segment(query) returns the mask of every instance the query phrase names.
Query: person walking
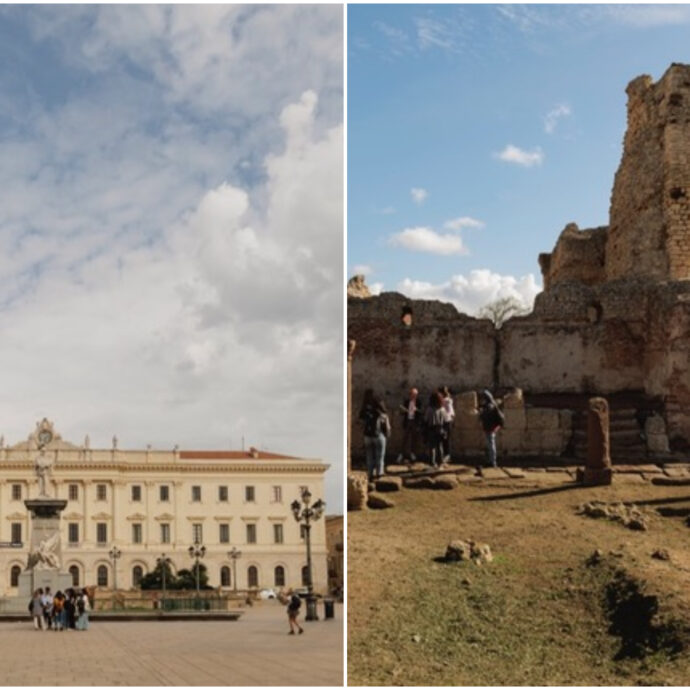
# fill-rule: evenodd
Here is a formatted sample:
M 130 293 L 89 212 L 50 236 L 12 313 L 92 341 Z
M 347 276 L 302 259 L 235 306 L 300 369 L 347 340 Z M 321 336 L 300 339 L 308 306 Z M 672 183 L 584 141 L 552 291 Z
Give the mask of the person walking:
M 299 624 L 297 620 L 301 606 L 301 600 L 298 594 L 293 592 L 290 597 L 287 608 L 288 620 L 289 618 L 290 632 L 287 634 L 294 635 L 295 633 L 295 626 L 300 634 L 303 634 L 304 630 Z
M 74 629 L 76 620 L 75 611 L 76 600 L 75 596 L 75 592 L 73 588 L 66 589 L 66 596 L 64 604 L 65 618 L 65 627 L 67 630 Z
M 450 442 L 451 428 L 455 418 L 455 415 L 453 399 L 448 386 L 442 386 L 439 390 L 442 396 L 444 414 L 445 418 L 444 423 L 444 437 L 442 441 L 443 451 L 443 463 L 448 463 L 451 461 Z
M 480 394 L 481 400 L 480 399 L 479 418 L 486 438 L 487 448 L 487 457 L 490 466 L 497 467 L 496 437 L 497 433 L 505 424 L 505 417 L 499 408 L 498 404 L 488 389 L 484 389 Z
M 413 462 L 417 460 L 414 451 L 417 444 L 418 435 L 422 411 L 418 401 L 418 389 L 412 387 L 409 392 L 408 398 L 404 400 L 400 406 L 400 411 L 403 417 L 403 449 L 397 459 L 398 464 L 406 458 Z
M 31 612 L 35 630 L 45 630 L 45 622 L 42 597 L 43 597 L 43 591 L 40 587 L 34 593 L 31 605 Z
M 446 418 L 443 406 L 443 400 L 440 392 L 435 392 L 430 395 L 429 404 L 424 415 L 425 427 L 425 438 L 429 456 L 430 464 L 435 468 L 439 467 L 443 459 L 443 449 L 444 427 Z

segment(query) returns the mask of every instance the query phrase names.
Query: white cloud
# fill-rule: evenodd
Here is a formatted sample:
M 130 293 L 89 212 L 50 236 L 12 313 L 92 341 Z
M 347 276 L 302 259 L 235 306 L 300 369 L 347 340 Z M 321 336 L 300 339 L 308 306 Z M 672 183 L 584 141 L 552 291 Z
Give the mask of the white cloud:
M 538 147 L 532 151 L 526 151 L 509 143 L 501 152 L 493 154 L 495 158 L 507 162 L 527 167 L 537 166 L 542 164 L 544 157 L 542 150 Z
M 565 104 L 560 104 L 548 112 L 544 118 L 544 125 L 546 133 L 551 134 L 555 131 L 558 121 L 562 118 L 570 116 L 572 111 L 569 105 Z
M 144 6 L 15 6 L 2 10 L 17 22 L 28 17 L 35 43 L 27 42 L 26 51 L 40 68 L 43 42 L 51 44 L 51 75 L 67 80 L 57 100 L 42 92 L 42 79 L 16 91 L 0 74 L 0 244 L 0 315 L 9 328 L 0 342 L 0 357 L 5 365 L 1 431 L 9 444 L 22 440 L 41 416 L 52 418 L 65 438 L 79 443 L 88 432 L 94 446 L 107 446 L 115 432 L 124 447 L 239 447 L 241 441 L 291 454 L 319 457 L 332 464 L 326 498 L 336 511 L 341 504 L 342 416 L 342 320 L 343 252 L 342 10 L 336 7 Z
M 381 282 L 375 282 L 368 286 L 371 294 L 374 295 L 380 295 L 383 290 L 384 284 Z
M 392 206 L 388 206 L 383 208 L 378 211 L 381 215 L 391 215 L 396 213 L 396 209 Z
M 444 228 L 451 230 L 458 231 L 462 230 L 464 228 L 470 228 L 477 229 L 485 227 L 485 222 L 466 216 L 450 219 L 444 223 Z
M 420 205 L 427 199 L 428 195 L 428 191 L 422 188 L 417 188 L 415 187 L 410 190 L 410 192 L 413 202 Z
M 518 278 L 512 276 L 495 273 L 487 269 L 472 270 L 468 275 L 453 275 L 448 281 L 437 284 L 406 278 L 398 284 L 397 290 L 408 297 L 415 299 L 434 299 L 454 304 L 459 311 L 475 316 L 481 307 L 500 298 L 515 297 L 527 306 L 531 307 L 535 297 L 542 289 L 532 273 Z
M 350 275 L 362 275 L 366 276 L 371 274 L 372 270 L 371 266 L 363 264 L 357 264 L 352 267 L 350 271 Z
M 456 235 L 442 234 L 437 233 L 430 227 L 415 227 L 405 229 L 392 235 L 389 239 L 389 244 L 402 247 L 409 250 L 432 253 L 442 255 L 464 254 L 468 253 L 460 237 Z
M 676 25 L 684 25 L 690 23 L 690 7 L 686 4 L 671 5 L 667 4 L 643 4 L 638 5 L 611 5 L 602 7 L 601 10 L 606 13 L 616 22 L 640 28 Z

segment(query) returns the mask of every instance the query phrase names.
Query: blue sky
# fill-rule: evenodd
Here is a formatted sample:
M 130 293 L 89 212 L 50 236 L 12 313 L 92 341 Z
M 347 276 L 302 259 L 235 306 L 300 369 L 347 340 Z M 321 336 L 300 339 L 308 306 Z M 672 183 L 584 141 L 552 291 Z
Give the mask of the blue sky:
M 551 251 L 562 228 L 571 221 L 584 228 L 607 224 L 612 179 L 620 161 L 626 118 L 626 84 L 642 73 L 658 79 L 672 62 L 690 62 L 690 5 L 350 5 L 348 9 L 348 273 L 363 272 L 374 289 L 397 290 L 410 296 L 444 299 L 471 313 L 488 301 L 511 294 L 530 302 L 542 284 L 537 259 L 539 252 Z
M 342 6 L 147 5 L 16 5 L 0 7 L 0 355 L 3 389 L 0 432 L 9 445 L 23 440 L 42 416 L 52 419 L 64 438 L 79 444 L 88 433 L 94 447 L 109 447 L 114 433 L 123 447 L 239 448 L 243 442 L 282 453 L 322 458 L 332 464 L 325 495 L 331 512 L 342 508 L 342 437 L 343 37 Z

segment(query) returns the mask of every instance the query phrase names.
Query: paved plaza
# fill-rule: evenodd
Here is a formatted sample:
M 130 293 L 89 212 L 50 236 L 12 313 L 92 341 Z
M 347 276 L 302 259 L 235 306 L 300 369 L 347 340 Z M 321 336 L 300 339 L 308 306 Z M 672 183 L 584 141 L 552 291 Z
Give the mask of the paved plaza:
M 186 686 L 259 686 L 266 685 L 295 686 L 343 686 L 343 635 L 342 606 L 336 605 L 336 619 L 323 621 L 323 606 L 318 607 L 321 620 L 303 624 L 306 634 L 290 636 L 285 607 L 275 602 L 262 602 L 251 608 L 238 621 L 178 622 L 93 622 L 88 632 L 35 632 L 29 618 L 24 622 L 0 622 L 0 648 L 2 652 L 0 684 L 6 686 L 60 685 L 137 686 L 173 685 Z

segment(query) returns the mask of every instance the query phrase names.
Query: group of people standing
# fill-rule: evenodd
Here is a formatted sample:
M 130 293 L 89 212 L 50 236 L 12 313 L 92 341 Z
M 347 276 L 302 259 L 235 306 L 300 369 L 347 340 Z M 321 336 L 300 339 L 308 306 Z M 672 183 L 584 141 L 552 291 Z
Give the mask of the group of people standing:
M 426 410 L 422 406 L 417 388 L 412 386 L 406 399 L 402 401 L 399 410 L 402 417 L 403 433 L 402 451 L 397 458 L 398 463 L 406 461 L 413 462 L 417 459 L 414 451 L 421 437 L 427 452 L 428 460 L 432 467 L 437 468 L 450 462 L 451 458 L 450 440 L 451 428 L 455 418 L 453 398 L 448 386 L 441 386 L 430 394 Z M 373 388 L 365 389 L 363 404 L 358 415 L 364 426 L 364 439 L 368 477 L 371 482 L 385 473 L 386 442 L 391 432 L 391 423 L 384 401 L 373 393 Z M 479 421 L 486 436 L 488 464 L 497 467 L 496 434 L 505 425 L 505 419 L 498 403 L 487 388 L 479 393 Z
M 51 630 L 61 631 L 66 629 L 87 630 L 89 626 L 89 618 L 90 604 L 86 590 L 76 590 L 72 588 L 67 589 L 65 593 L 58 591 L 53 596 L 49 586 L 44 589 L 40 588 L 35 591 L 29 604 L 29 610 L 32 616 L 35 630 Z

